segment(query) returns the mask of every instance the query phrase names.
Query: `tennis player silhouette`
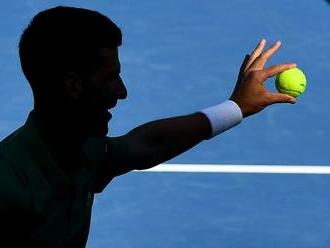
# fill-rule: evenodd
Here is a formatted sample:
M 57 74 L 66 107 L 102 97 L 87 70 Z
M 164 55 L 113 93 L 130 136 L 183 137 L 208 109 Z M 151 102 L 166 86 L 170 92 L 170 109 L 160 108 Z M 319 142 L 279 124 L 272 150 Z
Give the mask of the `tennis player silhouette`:
M 34 105 L 24 125 L 0 142 L 0 217 L 2 242 L 8 242 L 8 247 L 17 247 L 23 245 L 29 247 L 85 247 L 88 235 L 94 194 L 101 192 L 113 178 L 133 170 L 140 170 L 150 168 L 168 160 L 188 150 L 204 140 L 209 139 L 240 123 L 244 118 L 257 113 L 273 103 L 295 103 L 295 99 L 287 95 L 268 91 L 264 86 L 266 79 L 297 65 L 294 64 L 280 64 L 265 68 L 266 63 L 282 44 L 278 41 L 266 50 L 266 40 L 261 40 L 252 53 L 246 56 L 239 71 L 238 79 L 234 89 L 228 100 L 211 107 L 186 115 L 152 121 L 144 124 L 119 137 L 108 136 L 108 123 L 111 118 L 111 110 L 121 100 L 127 98 L 127 90 L 120 76 L 121 68 L 118 49 L 122 42 L 122 33 L 116 24 L 107 17 L 95 11 L 81 8 L 59 6 L 39 12 L 31 21 L 22 34 L 19 45 L 19 53 L 23 72 L 32 89 L 34 101 Z

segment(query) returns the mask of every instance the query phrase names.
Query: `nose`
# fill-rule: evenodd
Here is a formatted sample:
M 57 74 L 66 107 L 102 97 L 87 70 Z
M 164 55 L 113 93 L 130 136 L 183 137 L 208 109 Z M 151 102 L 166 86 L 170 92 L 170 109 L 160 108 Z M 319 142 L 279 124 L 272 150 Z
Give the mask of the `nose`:
M 121 77 L 120 76 L 116 83 L 116 87 L 115 92 L 117 98 L 119 99 L 123 99 L 127 98 L 127 90 Z

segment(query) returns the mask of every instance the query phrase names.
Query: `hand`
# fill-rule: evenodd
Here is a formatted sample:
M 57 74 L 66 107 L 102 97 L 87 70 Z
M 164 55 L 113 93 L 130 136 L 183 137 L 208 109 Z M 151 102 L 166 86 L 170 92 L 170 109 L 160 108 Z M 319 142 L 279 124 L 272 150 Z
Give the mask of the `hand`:
M 281 41 L 278 41 L 271 47 L 263 52 L 266 42 L 263 38 L 249 56 L 247 54 L 241 66 L 236 86 L 229 100 L 236 102 L 241 109 L 244 118 L 259 112 L 269 105 L 276 103 L 290 103 L 294 104 L 297 100 L 295 98 L 285 94 L 279 93 L 272 93 L 265 88 L 264 83 L 267 79 L 276 75 L 286 70 L 296 67 L 296 64 L 282 64 L 274 65 L 268 68 L 264 68 L 265 64 L 274 53 L 278 50 L 281 45 Z

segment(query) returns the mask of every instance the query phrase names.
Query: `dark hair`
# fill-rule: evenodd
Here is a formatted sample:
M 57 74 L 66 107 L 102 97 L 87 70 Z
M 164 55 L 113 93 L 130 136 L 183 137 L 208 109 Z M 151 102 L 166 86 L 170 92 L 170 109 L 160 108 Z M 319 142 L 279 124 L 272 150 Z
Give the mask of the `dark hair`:
M 114 49 L 121 45 L 122 41 L 122 34 L 120 29 L 107 17 L 95 11 L 81 8 L 59 6 L 38 13 L 32 20 L 28 26 L 24 31 L 19 42 L 19 52 L 22 70 L 30 84 L 35 96 L 40 93 L 44 94 L 54 88 L 58 87 L 57 83 L 69 72 L 75 72 L 83 76 L 89 75 L 98 65 L 98 52 L 101 47 L 113 48 Z

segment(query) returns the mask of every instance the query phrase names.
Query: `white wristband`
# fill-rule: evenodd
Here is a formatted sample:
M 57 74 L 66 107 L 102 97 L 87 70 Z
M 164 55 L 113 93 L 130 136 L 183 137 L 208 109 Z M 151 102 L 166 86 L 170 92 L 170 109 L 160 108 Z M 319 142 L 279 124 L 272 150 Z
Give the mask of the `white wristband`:
M 210 107 L 207 108 L 200 111 L 201 112 L 206 115 L 210 122 L 212 129 L 212 137 L 213 137 L 237 125 L 242 121 L 243 117 L 242 112 L 238 105 L 233 101 L 229 100 L 226 101 L 220 104 Z

